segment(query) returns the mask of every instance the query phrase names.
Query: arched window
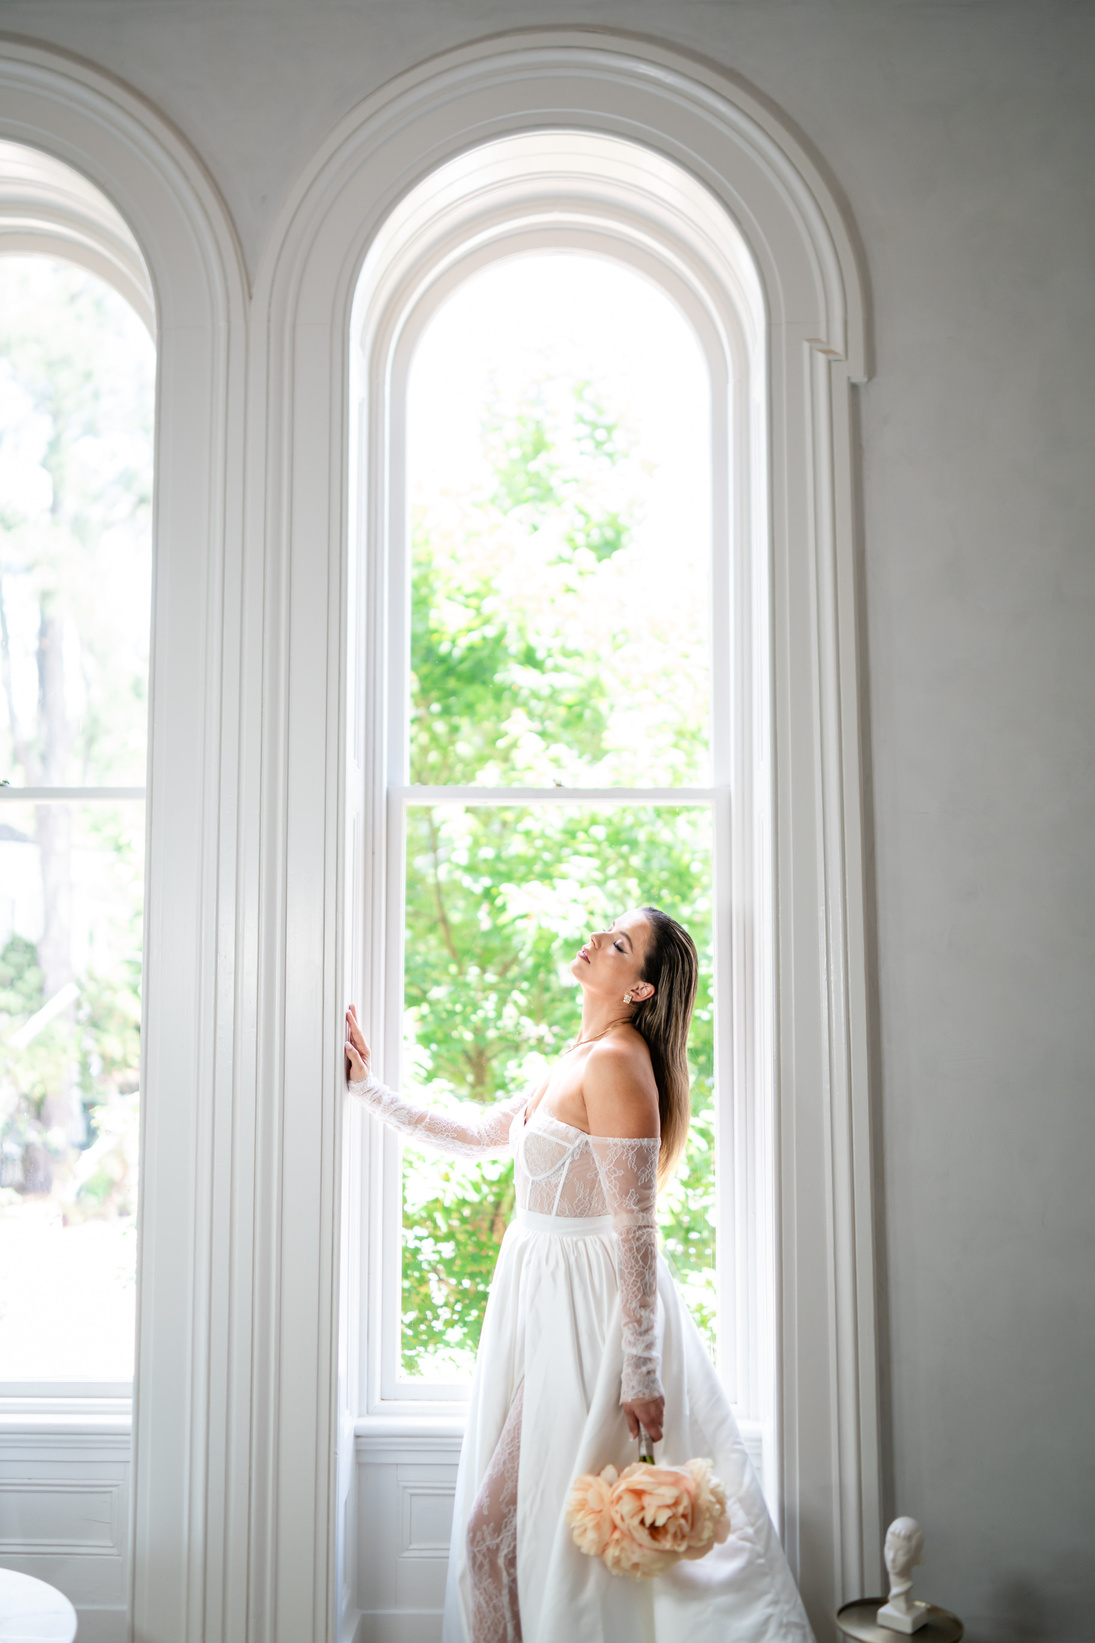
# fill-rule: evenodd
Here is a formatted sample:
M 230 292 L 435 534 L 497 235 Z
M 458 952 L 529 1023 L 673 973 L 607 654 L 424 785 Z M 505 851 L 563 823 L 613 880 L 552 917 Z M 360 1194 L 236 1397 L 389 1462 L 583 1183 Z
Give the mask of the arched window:
M 216 1509 L 208 1462 L 220 1354 L 232 1305 L 249 1316 L 247 1284 L 225 1281 L 233 1259 L 228 1220 L 212 1227 L 224 1192 L 239 1205 L 239 1177 L 224 1167 L 234 1099 L 232 1002 L 237 973 L 235 922 L 245 903 L 236 869 L 243 729 L 239 709 L 244 627 L 257 602 L 242 599 L 243 368 L 246 345 L 245 283 L 231 224 L 202 164 L 148 103 L 83 61 L 10 38 L 0 47 L 0 255 L 48 257 L 111 287 L 156 334 L 154 539 L 150 613 L 147 570 L 119 595 L 119 618 L 145 597 L 144 619 L 127 630 L 98 673 L 75 672 L 66 711 L 93 701 L 104 680 L 135 677 L 134 657 L 148 644 L 147 785 L 140 741 L 100 740 L 95 758 L 35 795 L 34 807 L 74 806 L 74 841 L 85 824 L 93 847 L 73 866 L 75 927 L 77 870 L 117 859 L 100 826 L 111 810 L 143 804 L 147 807 L 141 1033 L 139 1238 L 136 1375 L 132 1447 L 127 1382 L 83 1382 L 84 1397 L 65 1396 L 68 1381 L 36 1382 L 32 1394 L 1 1399 L 0 1420 L 16 1473 L 4 1485 L 12 1555 L 33 1557 L 32 1568 L 67 1591 L 93 1631 L 146 1634 L 170 1624 L 201 1625 L 187 1607 L 210 1536 L 183 1528 Z M 80 658 L 84 623 L 117 587 L 117 562 L 72 616 L 63 662 Z M 94 1093 L 131 1101 L 130 1075 L 112 1079 L 105 1044 L 93 1045 Z M 129 481 L 118 445 L 109 451 L 121 477 L 110 522 L 112 552 L 124 535 Z M 29 809 L 26 788 L 0 790 L 0 824 Z M 124 898 L 102 876 L 92 885 L 115 910 Z M 19 882 L 37 878 L 34 845 L 13 841 L 30 861 Z M 95 1233 L 95 1223 L 73 1217 L 72 1231 Z M 75 952 L 75 983 L 83 980 L 85 953 Z M 36 815 L 16 830 L 32 839 Z
M 372 911 L 358 938 L 380 1073 L 393 1081 L 427 1077 L 454 1099 L 491 1100 L 516 1091 L 565 1045 L 577 1019 L 564 965 L 589 930 L 643 900 L 662 905 L 694 930 L 704 966 L 693 1043 L 693 1126 L 691 1150 L 662 1207 L 665 1242 L 761 1468 L 774 1405 L 771 946 L 767 888 L 766 544 L 763 313 L 754 263 L 732 221 L 692 176 L 634 142 L 566 131 L 512 136 L 475 149 L 436 171 L 392 212 L 362 271 L 353 322 L 360 589 L 352 801 L 358 906 Z M 509 1202 L 509 1165 L 463 1169 L 426 1160 L 378 1129 L 365 1135 L 366 1272 L 359 1407 L 367 1419 L 458 1409 Z
M 7 1275 L 0 1329 L 0 1379 L 5 1391 L 128 1392 L 134 1361 L 137 1169 L 155 361 L 151 293 L 139 253 L 123 221 L 100 193 L 69 167 L 17 144 L 0 143 L 0 773 L 0 1259 Z
M 818 167 L 773 114 L 741 88 L 662 49 L 548 31 L 460 50 L 387 88 L 340 127 L 285 211 L 285 238 L 268 264 L 272 324 L 294 317 L 293 350 L 273 375 L 270 429 L 292 428 L 292 476 L 278 514 L 283 573 L 295 589 L 289 651 L 308 667 L 336 598 L 345 612 L 345 763 L 325 751 L 328 803 L 345 800 L 345 878 L 329 881 L 345 912 L 344 991 L 368 1012 L 380 1076 L 438 1070 L 419 1023 L 441 1019 L 450 976 L 408 997 L 403 953 L 417 894 L 441 859 L 437 850 L 406 848 L 430 812 L 501 815 L 516 772 L 481 772 L 473 793 L 427 791 L 412 765 L 417 711 L 431 706 L 411 663 L 429 634 L 416 627 L 414 526 L 416 354 L 424 362 L 447 303 L 520 258 L 593 256 L 645 276 L 691 327 L 709 384 L 711 792 L 694 795 L 711 819 L 716 1279 L 720 1367 L 813 1615 L 825 1614 L 877 1559 L 877 1448 L 855 667 L 850 384 L 865 375 L 863 291 L 850 233 Z M 340 1603 L 366 1612 L 400 1608 L 400 1573 L 414 1576 L 413 1608 L 439 1603 L 446 1495 L 460 1427 L 456 1385 L 418 1375 L 403 1360 L 404 1326 L 445 1334 L 446 1280 L 431 1289 L 422 1246 L 401 1227 L 401 1169 L 397 1144 L 352 1107 L 343 1115 L 340 1418 L 355 1447 L 340 1450 L 341 1482 Z M 330 860 L 331 816 L 292 798 L 292 860 Z M 636 795 L 554 791 L 590 779 L 588 767 L 527 798 L 572 818 L 611 796 L 617 816 Z M 302 986 L 292 1042 L 312 1041 L 320 997 L 286 941 L 287 1000 Z M 346 407 L 348 464 L 322 458 L 311 431 Z M 284 742 L 291 795 L 320 761 L 290 727 Z M 317 580 L 316 521 L 341 543 L 340 497 L 346 494 L 346 583 L 333 549 Z M 350 317 L 348 374 L 325 353 L 325 327 Z M 448 1184 L 426 1183 L 444 1262 Z M 354 1531 L 354 1522 L 393 1525 L 380 1539 Z M 286 1081 L 284 1094 L 299 1130 L 305 1111 Z M 463 555 L 464 608 L 475 566 Z

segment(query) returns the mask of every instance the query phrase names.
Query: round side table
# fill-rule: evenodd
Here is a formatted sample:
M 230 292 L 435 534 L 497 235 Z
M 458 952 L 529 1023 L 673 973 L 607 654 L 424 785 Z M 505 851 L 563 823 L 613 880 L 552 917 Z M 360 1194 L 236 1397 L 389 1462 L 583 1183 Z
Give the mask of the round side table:
M 15 1571 L 0 1568 L 0 1643 L 73 1643 L 77 1630 L 77 1616 L 72 1604 L 64 1595 L 43 1581 Z
M 907 1635 L 878 1624 L 877 1611 L 886 1600 L 882 1597 L 859 1600 L 846 1604 L 837 1612 L 836 1623 L 841 1634 L 855 1643 L 899 1643 Z M 928 1609 L 928 1620 L 913 1633 L 907 1634 L 911 1643 L 960 1643 L 964 1636 L 964 1625 L 956 1616 L 942 1608 L 932 1605 Z

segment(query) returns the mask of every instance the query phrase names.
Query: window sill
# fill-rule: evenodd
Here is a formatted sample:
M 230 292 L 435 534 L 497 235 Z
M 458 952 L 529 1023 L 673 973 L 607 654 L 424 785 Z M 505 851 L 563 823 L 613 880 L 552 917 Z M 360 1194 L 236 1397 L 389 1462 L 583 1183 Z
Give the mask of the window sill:
M 131 1398 L 114 1396 L 10 1395 L 0 1397 L 0 1434 L 65 1434 L 97 1436 L 113 1435 L 129 1436 L 132 1423 Z
M 466 1424 L 466 1410 L 428 1413 L 404 1408 L 400 1410 L 378 1411 L 355 1418 L 353 1430 L 356 1438 L 379 1439 L 409 1437 L 423 1437 L 462 1438 Z

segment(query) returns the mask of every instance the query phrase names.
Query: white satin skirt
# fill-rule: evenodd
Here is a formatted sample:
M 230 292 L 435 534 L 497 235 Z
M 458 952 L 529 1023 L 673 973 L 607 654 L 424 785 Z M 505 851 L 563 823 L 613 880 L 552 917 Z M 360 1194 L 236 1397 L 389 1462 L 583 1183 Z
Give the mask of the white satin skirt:
M 728 1491 L 732 1534 L 700 1561 L 681 1563 L 666 1574 L 639 1582 L 609 1574 L 599 1559 L 578 1552 L 563 1514 L 573 1479 L 611 1463 L 621 1469 L 638 1458 L 620 1404 L 622 1355 L 616 1243 L 611 1217 L 569 1220 L 520 1212 L 503 1239 L 484 1320 L 457 1482 L 442 1643 L 473 1643 L 465 1544 L 468 1518 L 515 1394 L 524 1382 L 517 1515 L 518 1590 L 523 1643 L 812 1643 L 812 1634 L 760 1488 L 713 1365 L 664 1261 L 659 1257 L 659 1326 L 665 1399 L 664 1437 L 655 1454 L 666 1465 L 708 1456 Z

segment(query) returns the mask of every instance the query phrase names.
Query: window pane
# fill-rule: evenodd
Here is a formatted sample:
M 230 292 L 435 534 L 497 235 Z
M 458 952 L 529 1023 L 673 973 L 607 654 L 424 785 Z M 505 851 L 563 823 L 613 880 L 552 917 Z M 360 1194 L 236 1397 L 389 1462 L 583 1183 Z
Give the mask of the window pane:
M 700 986 L 691 1039 L 693 1122 L 687 1156 L 659 1203 L 666 1248 L 700 1327 L 713 1338 L 715 1233 L 713 1067 L 711 996 L 711 813 L 706 807 L 506 808 L 411 806 L 407 815 L 406 950 L 404 1080 L 427 1088 L 431 1102 L 489 1104 L 529 1086 L 577 1035 L 581 998 L 567 966 L 589 931 L 638 904 L 658 905 L 685 924 L 696 941 L 701 960 Z M 407 1147 L 404 1156 L 402 1372 L 429 1380 L 450 1380 L 470 1374 L 497 1249 L 514 1207 L 512 1166 L 507 1159 L 454 1163 Z
M 0 714 L 0 776 L 14 785 L 142 785 L 145 779 L 155 348 L 131 307 L 102 281 L 72 265 L 41 257 L 3 256 L 0 260 L 0 614 L 5 668 L 4 707 Z
M 0 1380 L 125 1381 L 133 1373 L 144 806 L 5 803 L 0 804 L 0 1265 L 5 1277 L 0 1323 Z
M 512 258 L 495 264 L 463 284 L 435 315 L 418 345 L 410 378 L 408 424 L 413 582 L 412 594 L 411 781 L 431 784 L 638 785 L 706 784 L 710 779 L 709 725 L 710 657 L 709 385 L 705 363 L 692 328 L 661 290 L 623 265 L 588 255 L 563 253 Z

